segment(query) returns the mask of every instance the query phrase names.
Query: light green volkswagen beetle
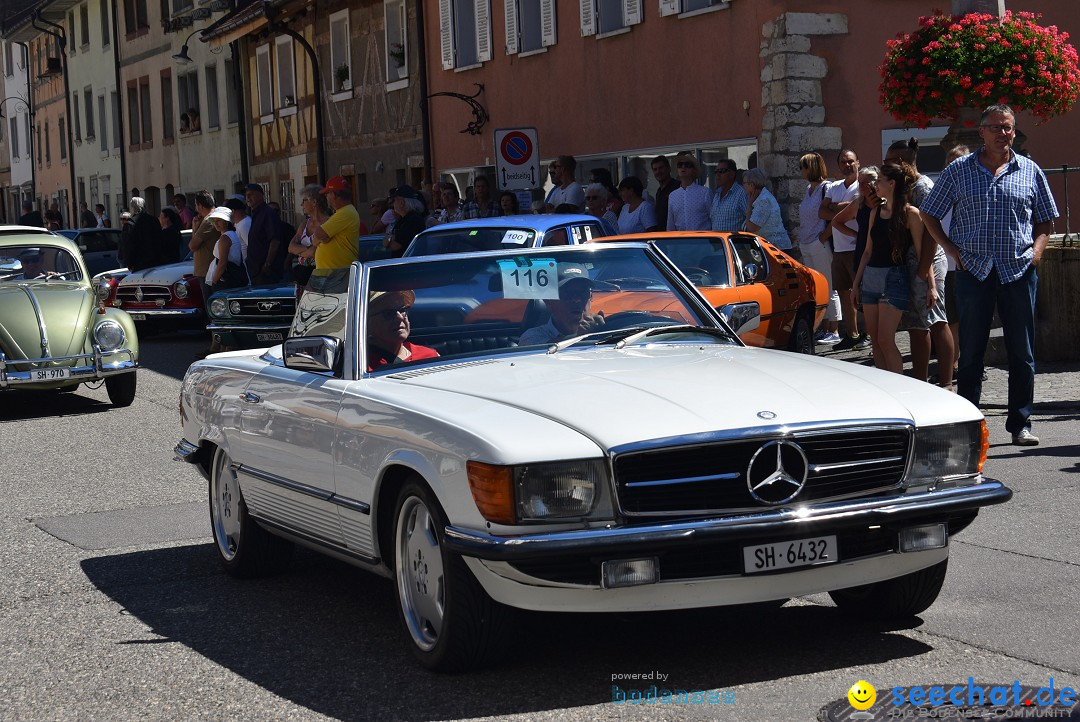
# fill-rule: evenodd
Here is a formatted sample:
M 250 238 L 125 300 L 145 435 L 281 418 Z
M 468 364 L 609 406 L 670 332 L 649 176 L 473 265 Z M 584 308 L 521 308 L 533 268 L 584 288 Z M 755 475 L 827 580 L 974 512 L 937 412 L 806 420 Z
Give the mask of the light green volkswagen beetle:
M 78 247 L 70 240 L 41 230 L 0 226 L 0 390 L 72 390 L 80 384 L 104 381 L 110 401 L 116 406 L 129 406 L 135 398 L 139 348 L 134 323 L 127 313 L 100 304 Z

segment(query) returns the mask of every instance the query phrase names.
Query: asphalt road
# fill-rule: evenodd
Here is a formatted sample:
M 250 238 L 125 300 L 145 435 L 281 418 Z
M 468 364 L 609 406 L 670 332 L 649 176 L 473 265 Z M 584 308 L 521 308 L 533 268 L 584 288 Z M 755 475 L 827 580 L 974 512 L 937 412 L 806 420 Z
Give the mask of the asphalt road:
M 580 720 L 638 719 L 810 720 L 862 678 L 884 691 L 894 686 L 964 683 L 969 677 L 992 683 L 1080 688 L 1080 529 L 1074 520 L 1080 501 L 1080 407 L 1034 418 L 1043 445 L 1022 450 L 1008 445 L 1001 415 L 991 417 L 993 447 L 986 472 L 1007 482 L 1017 492 L 1011 503 L 984 511 L 972 526 L 953 540 L 949 575 L 938 603 L 909 625 L 888 629 L 852 622 L 836 611 L 825 596 L 792 600 L 781 609 L 719 609 L 645 615 L 526 615 L 517 633 L 511 657 L 497 669 L 452 677 L 430 674 L 413 663 L 397 623 L 391 582 L 310 553 L 300 552 L 287 574 L 243 583 L 223 575 L 210 545 L 204 480 L 191 468 L 170 460 L 179 432 L 178 381 L 206 340 L 195 334 L 145 338 L 137 401 L 128 409 L 111 409 L 104 388 L 47 396 L 10 392 L 0 396 L 0 713 L 2 720 L 94 720 L 465 719 Z M 728 692 L 728 704 L 612 704 L 612 683 L 623 691 L 655 681 L 615 680 L 613 675 L 666 674 L 660 688 Z

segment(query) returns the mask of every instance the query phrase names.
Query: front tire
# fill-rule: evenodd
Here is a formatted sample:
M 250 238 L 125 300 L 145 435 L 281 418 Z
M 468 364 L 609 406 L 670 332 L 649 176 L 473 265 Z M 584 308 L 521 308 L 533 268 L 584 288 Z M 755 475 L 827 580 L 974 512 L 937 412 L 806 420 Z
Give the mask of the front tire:
M 948 559 L 934 565 L 903 576 L 866 585 L 828 592 L 838 608 L 860 618 L 879 621 L 906 619 L 917 615 L 929 608 L 934 602 L 939 594 L 946 576 Z
M 814 353 L 814 335 L 811 315 L 805 311 L 800 311 L 796 317 L 789 337 L 788 350 L 792 352 L 813 355 Z
M 116 407 L 126 407 L 131 405 L 135 399 L 137 385 L 136 372 L 133 371 L 117 375 L 105 377 L 105 384 L 108 396 L 112 404 Z
M 394 541 L 393 553 L 399 617 L 410 639 L 413 653 L 422 665 L 434 671 L 453 672 L 480 667 L 495 660 L 510 635 L 511 610 L 491 599 L 476 580 L 461 557 L 446 550 L 443 535 L 447 521 L 433 494 L 418 478 L 412 478 L 404 485 L 399 494 L 395 508 Z
M 290 560 L 294 545 L 289 541 L 271 534 L 260 526 L 249 514 L 229 455 L 219 447 L 214 454 L 209 485 L 209 503 L 212 533 L 219 557 L 225 569 L 230 575 L 242 578 L 268 575 L 282 570 Z

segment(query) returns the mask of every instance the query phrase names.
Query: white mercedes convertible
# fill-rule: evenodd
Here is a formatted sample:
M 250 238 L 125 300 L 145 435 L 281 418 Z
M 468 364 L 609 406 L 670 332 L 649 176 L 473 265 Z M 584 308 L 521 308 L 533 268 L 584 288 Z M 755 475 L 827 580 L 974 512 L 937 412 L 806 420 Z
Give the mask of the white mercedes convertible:
M 183 381 L 180 403 L 183 432 L 175 455 L 194 464 L 209 481 L 210 519 L 216 550 L 231 575 L 268 574 L 288 563 L 293 544 L 303 544 L 395 580 L 402 625 L 421 664 L 440 671 L 476 667 L 497 657 L 516 609 L 566 611 L 641 611 L 754 603 L 828 591 L 839 607 L 863 616 L 910 617 L 932 605 L 945 577 L 950 538 L 974 520 L 980 507 L 1009 500 L 1011 490 L 981 473 L 989 441 L 981 413 L 964 399 L 928 384 L 850 363 L 743 346 L 736 335 L 758 321 L 744 314 L 741 329 L 731 329 L 677 269 L 642 243 L 589 245 L 378 261 L 320 280 L 303 334 L 270 349 L 219 354 L 192 364 Z

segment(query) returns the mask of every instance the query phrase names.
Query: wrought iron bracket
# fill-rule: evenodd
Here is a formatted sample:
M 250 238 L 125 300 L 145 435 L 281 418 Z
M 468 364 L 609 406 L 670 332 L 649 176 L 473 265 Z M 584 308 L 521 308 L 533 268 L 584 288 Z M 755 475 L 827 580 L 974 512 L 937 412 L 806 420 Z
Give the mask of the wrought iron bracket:
M 452 92 L 439 92 L 426 96 L 426 100 L 440 96 L 449 96 L 463 101 L 469 105 L 474 119 L 468 123 L 465 129 L 458 132 L 463 133 L 467 133 L 471 135 L 479 135 L 483 128 L 490 118 L 487 111 L 477 99 L 484 92 L 484 85 L 479 83 L 473 83 L 479 88 L 473 95 L 469 96 L 460 93 Z

